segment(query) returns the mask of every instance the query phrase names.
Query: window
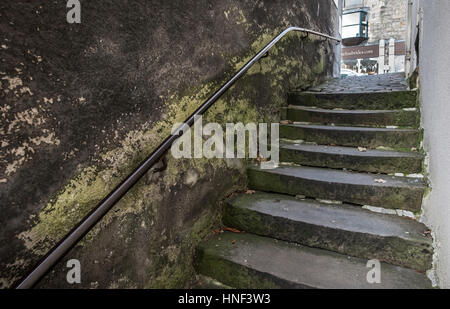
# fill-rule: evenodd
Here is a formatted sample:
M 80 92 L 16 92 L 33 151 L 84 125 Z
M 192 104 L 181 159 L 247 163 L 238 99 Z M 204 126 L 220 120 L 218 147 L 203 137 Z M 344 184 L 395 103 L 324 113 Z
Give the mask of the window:
M 355 25 L 359 25 L 361 17 L 360 16 L 360 12 L 356 12 L 356 13 L 347 14 L 343 15 L 343 25 L 346 26 Z
M 359 7 L 363 6 L 363 1 L 361 0 L 344 0 L 344 8 L 351 7 Z
M 348 13 L 344 13 L 343 17 L 342 34 L 343 39 L 348 38 L 368 38 L 368 13 L 364 11 L 353 11 Z

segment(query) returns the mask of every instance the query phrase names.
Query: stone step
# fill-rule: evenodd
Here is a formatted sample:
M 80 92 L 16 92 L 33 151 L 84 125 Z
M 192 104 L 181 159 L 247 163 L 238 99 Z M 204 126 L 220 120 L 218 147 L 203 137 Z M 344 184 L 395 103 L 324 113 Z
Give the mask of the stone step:
M 240 195 L 228 200 L 224 208 L 223 221 L 226 226 L 263 236 L 267 236 L 308 246 L 325 249 L 348 255 L 368 259 L 377 259 L 384 262 L 414 269 L 424 273 L 432 267 L 432 240 L 426 237 L 427 227 L 417 221 L 393 215 L 389 215 L 371 212 L 360 207 L 346 204 L 335 205 L 321 203 L 314 200 L 300 200 L 290 196 L 258 192 L 254 194 Z
M 373 126 L 382 127 L 391 126 L 414 127 L 418 127 L 420 122 L 420 118 L 418 110 L 362 110 L 334 110 L 296 106 L 291 105 L 282 112 L 284 120 L 289 120 L 297 122 L 306 122 L 318 124 L 329 124 L 355 126 Z
M 417 91 L 403 91 L 373 92 L 321 92 L 292 92 L 288 94 L 288 104 L 291 105 L 310 106 L 329 109 L 337 108 L 352 109 L 380 110 L 379 109 L 387 110 L 417 107 Z
M 331 126 L 315 125 L 310 125 L 291 124 L 287 125 L 280 125 L 280 137 L 293 140 L 302 140 L 319 144 L 328 145 L 330 144 L 344 146 L 352 146 L 356 147 L 360 146 L 374 148 L 381 146 L 396 148 L 407 148 L 418 147 L 419 141 L 419 131 L 415 129 L 396 129 L 378 128 L 356 127 Z
M 339 170 L 310 167 L 290 166 L 282 165 L 274 169 L 262 169 L 256 166 L 248 169 L 249 189 L 293 195 L 303 195 L 307 197 L 344 202 L 361 205 L 366 205 L 385 208 L 406 210 L 414 212 L 420 211 L 422 199 L 426 188 L 422 179 L 351 172 Z
M 381 283 L 369 284 L 367 279 L 370 268 L 367 267 L 368 261 L 360 258 L 351 258 L 334 252 L 292 244 L 286 242 L 245 233 L 235 234 L 226 232 L 213 237 L 199 247 L 195 266 L 198 272 L 235 288 L 247 289 L 294 288 L 339 288 L 343 289 L 370 288 L 431 288 L 431 283 L 424 275 L 413 270 L 387 264 L 381 262 Z
M 325 167 L 340 169 L 347 169 L 355 171 L 392 174 L 395 173 L 403 173 L 407 174 L 420 173 L 422 169 L 423 156 L 416 152 L 403 152 L 376 150 L 359 151 L 358 148 L 331 146 L 296 144 L 291 144 L 288 143 L 280 145 L 280 162 L 289 162 L 306 166 Z

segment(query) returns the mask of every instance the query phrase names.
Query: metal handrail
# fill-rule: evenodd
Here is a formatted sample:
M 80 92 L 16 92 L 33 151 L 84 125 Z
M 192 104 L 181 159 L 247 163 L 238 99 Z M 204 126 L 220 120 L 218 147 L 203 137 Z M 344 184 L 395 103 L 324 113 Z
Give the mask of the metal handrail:
M 32 288 L 51 268 L 93 228 L 102 218 L 140 179 L 143 175 L 155 165 L 170 148 L 175 141 L 183 134 L 185 129 L 193 125 L 196 117 L 203 115 L 237 80 L 241 77 L 281 39 L 290 32 L 294 31 L 298 31 L 323 37 L 340 43 L 342 39 L 334 37 L 315 31 L 298 27 L 288 27 L 262 49 L 251 59 L 229 80 L 220 88 L 191 115 L 185 121 L 175 132 L 164 140 L 147 158 L 110 193 L 88 214 L 46 254 L 34 268 L 15 285 L 16 288 L 21 289 Z

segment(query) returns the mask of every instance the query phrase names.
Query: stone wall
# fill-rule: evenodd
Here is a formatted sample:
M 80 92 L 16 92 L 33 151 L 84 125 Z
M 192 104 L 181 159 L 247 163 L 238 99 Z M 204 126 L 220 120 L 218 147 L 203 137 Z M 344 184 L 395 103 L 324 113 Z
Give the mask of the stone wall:
M 407 0 L 362 0 L 354 3 L 361 3 L 361 5 L 351 6 L 346 6 L 345 10 L 363 7 L 368 8 L 370 12 L 369 15 L 369 43 L 373 42 L 377 42 L 381 39 L 388 39 L 393 38 L 397 40 L 404 40 L 406 36 L 406 32 Z
M 370 8 L 369 23 L 369 42 L 377 42 L 382 39 L 388 39 L 393 38 L 397 40 L 404 40 L 406 36 L 406 30 L 407 0 L 365 0 L 365 6 Z
M 295 25 L 337 35 L 337 9 L 331 0 L 280 1 L 235 0 L 223 1 L 161 1 L 115 0 L 81 1 L 81 24 L 66 23 L 66 1 L 58 0 L 47 2 L 5 0 L 0 3 L 1 60 L 0 79 L 0 208 L 0 287 L 9 287 L 37 261 L 169 134 L 173 124 L 183 120 L 254 54 L 287 26 Z M 169 156 L 166 170 L 159 172 L 149 172 L 103 220 L 40 282 L 39 287 L 92 287 L 96 288 L 135 287 L 189 287 L 194 281 L 192 258 L 195 246 L 217 226 L 221 200 L 235 190 L 245 190 L 245 160 L 175 160 Z M 277 121 L 288 90 L 304 88 L 332 76 L 336 45 L 313 36 L 302 41 L 299 33 L 293 33 L 280 42 L 270 55 L 252 68 L 206 115 L 206 121 L 237 122 Z M 67 270 L 65 263 L 72 258 L 80 259 L 82 270 L 82 285 L 69 286 L 65 279 Z

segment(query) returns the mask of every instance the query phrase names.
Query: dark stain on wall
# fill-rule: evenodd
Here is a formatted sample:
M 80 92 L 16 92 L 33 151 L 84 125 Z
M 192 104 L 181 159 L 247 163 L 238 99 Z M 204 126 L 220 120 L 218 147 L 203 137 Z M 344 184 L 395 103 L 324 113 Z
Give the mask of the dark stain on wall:
M 7 287 L 22 276 L 40 257 L 169 134 L 173 122 L 181 120 L 191 112 L 267 42 L 287 26 L 294 25 L 336 35 L 336 10 L 331 0 L 285 1 L 230 0 L 226 1 L 163 1 L 115 0 L 81 1 L 81 24 L 66 23 L 66 0 L 44 2 L 3 0 L 0 6 L 0 287 Z M 65 280 L 65 261 L 77 257 L 82 263 L 82 284 L 76 287 L 188 287 L 194 279 L 192 264 L 193 248 L 218 224 L 220 200 L 235 190 L 245 189 L 245 160 L 175 160 L 170 157 L 168 170 L 157 173 L 150 172 L 98 226 L 41 282 L 40 287 L 71 287 Z M 223 98 L 207 116 L 210 121 L 224 122 L 275 121 L 288 89 L 305 88 L 332 75 L 334 44 L 314 38 L 303 40 L 296 34 L 285 39 Z

